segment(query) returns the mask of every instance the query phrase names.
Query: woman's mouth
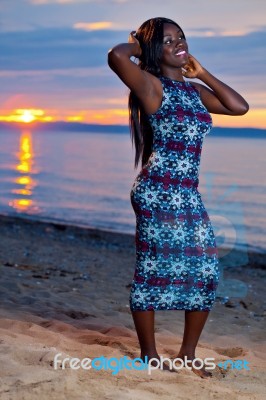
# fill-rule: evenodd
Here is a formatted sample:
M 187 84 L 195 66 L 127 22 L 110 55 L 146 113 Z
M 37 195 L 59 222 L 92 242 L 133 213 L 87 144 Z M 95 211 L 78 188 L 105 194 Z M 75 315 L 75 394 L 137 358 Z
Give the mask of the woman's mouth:
M 175 53 L 175 55 L 180 56 L 181 55 L 185 55 L 186 53 L 186 51 L 184 50 L 179 50 L 179 51 Z

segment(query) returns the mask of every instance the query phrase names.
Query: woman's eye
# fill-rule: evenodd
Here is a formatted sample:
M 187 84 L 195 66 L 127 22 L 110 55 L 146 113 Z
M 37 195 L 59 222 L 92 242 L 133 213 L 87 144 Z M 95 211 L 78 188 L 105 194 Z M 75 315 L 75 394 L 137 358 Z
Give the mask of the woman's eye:
M 168 39 L 164 41 L 164 44 L 168 44 L 166 45 L 173 43 L 173 39 Z M 182 35 L 178 37 L 178 40 L 184 40 L 184 36 Z

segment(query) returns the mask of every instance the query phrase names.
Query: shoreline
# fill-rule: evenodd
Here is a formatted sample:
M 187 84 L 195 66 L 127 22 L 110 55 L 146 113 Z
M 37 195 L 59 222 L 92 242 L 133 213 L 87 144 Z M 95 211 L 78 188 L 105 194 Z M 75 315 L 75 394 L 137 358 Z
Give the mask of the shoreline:
M 63 400 L 72 398 L 101 400 L 105 399 L 172 399 L 179 389 L 183 399 L 189 399 L 194 395 L 201 400 L 208 398 L 223 399 L 226 392 L 227 398 L 244 400 L 250 398 L 257 400 L 263 399 L 265 383 L 265 313 L 263 306 L 265 287 L 265 255 L 232 251 L 221 258 L 224 268 L 224 281 L 226 290 L 238 280 L 248 287 L 247 295 L 240 292 L 226 300 L 217 299 L 205 326 L 196 351 L 198 358 L 213 357 L 218 361 L 246 359 L 250 364 L 250 370 L 223 369 L 216 366 L 211 380 L 203 381 L 194 374 L 184 369 L 177 373 L 154 371 L 150 376 L 144 371 L 122 370 L 115 377 L 110 370 L 54 370 L 53 365 L 54 356 L 59 353 L 79 358 L 104 356 L 121 358 L 125 355 L 132 359 L 139 357 L 138 341 L 128 303 L 130 284 L 134 271 L 135 248 L 133 235 L 99 230 L 55 223 L 47 223 L 15 217 L 0 216 L 0 261 L 1 271 L 0 302 L 0 363 L 5 366 L 0 372 L 0 396 L 2 400 L 26 398 L 30 400 L 55 399 Z M 155 334 L 159 354 L 174 359 L 177 355 L 182 339 L 184 323 L 183 311 L 169 311 L 156 312 Z
M 117 235 L 118 238 L 120 238 L 124 235 L 128 237 L 134 237 L 134 234 L 129 232 L 109 229 L 108 228 L 94 227 L 90 225 L 84 224 L 77 222 L 67 221 L 59 219 L 54 219 L 46 217 L 36 217 L 33 215 L 11 215 L 0 212 L 0 223 L 9 221 L 12 222 L 19 221 L 27 223 L 40 224 L 50 225 L 55 227 L 60 230 L 70 229 L 72 228 L 77 231 L 80 230 L 84 230 L 100 234 L 110 234 L 114 236 Z M 239 253 L 247 253 L 252 255 L 252 259 L 254 260 L 256 264 L 262 264 L 266 266 L 266 249 L 261 248 L 259 247 L 255 248 L 251 246 L 247 243 L 245 246 L 234 248 L 230 248 L 221 246 L 220 251 L 221 254 L 229 252 L 233 250 Z

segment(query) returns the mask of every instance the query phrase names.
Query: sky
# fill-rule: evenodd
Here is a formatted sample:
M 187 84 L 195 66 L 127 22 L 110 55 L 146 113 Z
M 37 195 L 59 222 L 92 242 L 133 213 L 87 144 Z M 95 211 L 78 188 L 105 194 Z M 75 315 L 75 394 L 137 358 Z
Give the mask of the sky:
M 51 0 L 0 0 L 0 121 L 8 121 L 21 118 L 25 122 L 30 122 L 34 119 L 49 121 L 59 120 L 106 124 L 128 124 L 127 102 L 128 90 L 107 65 L 107 51 L 117 43 L 126 42 L 130 31 L 135 30 L 147 19 L 158 16 L 171 18 L 181 25 L 187 37 L 190 53 L 194 55 L 207 70 L 239 92 L 249 102 L 250 110 L 245 116 L 236 117 L 228 116 L 213 116 L 215 126 L 247 127 L 266 128 L 266 0 L 198 0 L 191 2 L 172 0 Z

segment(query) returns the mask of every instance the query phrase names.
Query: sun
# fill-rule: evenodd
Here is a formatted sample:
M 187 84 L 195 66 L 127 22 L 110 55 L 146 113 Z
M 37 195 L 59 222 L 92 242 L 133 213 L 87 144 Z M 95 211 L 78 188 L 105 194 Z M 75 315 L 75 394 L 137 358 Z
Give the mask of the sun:
M 36 120 L 36 117 L 32 111 L 33 110 L 25 109 L 24 110 L 20 110 L 22 111 L 21 116 L 21 121 L 25 123 L 30 123 Z
M 39 119 L 44 116 L 44 111 L 39 109 L 17 109 L 16 112 L 18 115 L 20 121 L 26 123 L 30 123 L 35 121 Z
M 29 108 L 21 108 L 19 109 L 13 109 L 9 114 L 5 115 L 0 115 L 0 121 L 23 123 L 24 124 L 29 124 L 35 122 L 50 122 L 54 120 L 53 116 L 46 115 L 45 111 L 41 109 Z

